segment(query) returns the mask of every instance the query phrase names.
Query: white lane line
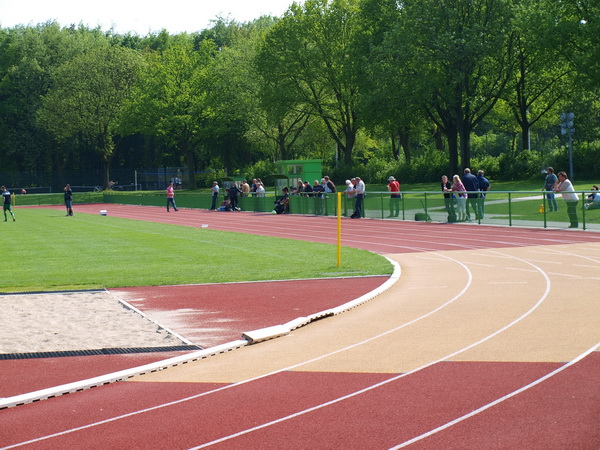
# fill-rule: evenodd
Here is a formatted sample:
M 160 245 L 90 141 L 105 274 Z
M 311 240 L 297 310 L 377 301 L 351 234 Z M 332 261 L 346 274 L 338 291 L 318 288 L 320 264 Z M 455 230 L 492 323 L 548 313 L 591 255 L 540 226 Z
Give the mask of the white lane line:
M 593 352 L 600 348 L 600 343 L 599 342 L 572 360 L 551 372 L 527 385 L 504 396 L 473 411 L 425 433 L 410 440 L 406 441 L 391 448 L 391 450 L 395 450 L 405 447 L 435 434 L 459 423 L 484 411 L 528 390 L 569 368 Z
M 540 268 L 529 262 L 513 256 L 513 258 L 530 265 L 536 268 L 546 281 L 546 290 L 533 307 L 525 313 L 508 324 L 489 335 L 463 348 L 452 353 L 415 369 L 362 389 L 338 398 L 327 402 L 289 415 L 221 438 L 208 442 L 192 448 L 191 450 L 195 450 L 207 447 L 224 442 L 237 437 L 289 420 L 357 396 L 388 384 L 432 366 L 440 362 L 450 359 L 487 341 L 505 331 L 523 320 L 535 311 L 545 300 L 549 295 L 551 284 L 550 280 L 546 273 Z
M 34 443 L 69 434 L 127 418 L 175 405 L 200 398 L 252 382 L 306 365 L 351 349 L 378 339 L 415 323 L 441 310 L 455 301 L 464 295 L 472 284 L 472 274 L 468 268 L 458 260 L 445 255 L 439 255 L 454 262 L 463 267 L 468 275 L 468 279 L 463 288 L 459 293 L 445 303 L 431 311 L 421 316 L 390 330 L 362 341 L 315 358 L 281 369 L 249 379 L 240 381 L 235 383 L 181 399 L 157 405 L 99 421 L 59 432 L 18 443 L 3 448 L 2 450 L 6 450 Z

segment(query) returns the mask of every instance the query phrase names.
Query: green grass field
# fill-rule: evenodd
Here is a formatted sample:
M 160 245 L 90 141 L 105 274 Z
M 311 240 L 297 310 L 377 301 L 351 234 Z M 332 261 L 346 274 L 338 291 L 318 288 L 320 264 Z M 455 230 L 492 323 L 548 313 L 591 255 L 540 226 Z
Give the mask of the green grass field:
M 342 248 L 342 267 L 337 267 L 337 246 L 219 231 L 203 228 L 195 228 L 92 215 L 78 214 L 73 217 L 64 217 L 63 211 L 16 208 L 17 222 L 0 222 L 2 241 L 4 274 L 0 292 L 15 292 L 49 290 L 108 288 L 134 286 L 204 283 L 390 274 L 393 269 L 386 259 L 378 255 L 352 248 Z

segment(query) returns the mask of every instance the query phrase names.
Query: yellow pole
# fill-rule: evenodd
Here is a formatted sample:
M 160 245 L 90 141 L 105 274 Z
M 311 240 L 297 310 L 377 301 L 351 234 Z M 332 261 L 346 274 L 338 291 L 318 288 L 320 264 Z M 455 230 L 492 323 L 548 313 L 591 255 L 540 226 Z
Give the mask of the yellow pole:
M 341 200 L 341 192 L 337 192 L 337 220 L 338 224 L 337 231 L 337 267 L 341 267 L 341 210 L 342 203 Z

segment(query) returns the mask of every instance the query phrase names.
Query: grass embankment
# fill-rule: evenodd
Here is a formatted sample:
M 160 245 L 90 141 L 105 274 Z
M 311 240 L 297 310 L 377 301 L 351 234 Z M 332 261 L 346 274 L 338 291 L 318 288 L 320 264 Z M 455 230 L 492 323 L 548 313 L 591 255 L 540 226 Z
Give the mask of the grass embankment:
M 2 223 L 2 239 L 5 270 L 0 292 L 11 292 L 45 290 L 108 288 L 131 286 L 162 285 L 346 276 L 391 274 L 391 266 L 385 258 L 365 251 L 349 248 L 342 248 L 342 266 L 337 268 L 337 246 L 219 231 L 203 228 L 195 228 L 92 215 L 78 214 L 73 217 L 65 217 L 62 210 L 26 209 L 16 208 L 17 222 Z

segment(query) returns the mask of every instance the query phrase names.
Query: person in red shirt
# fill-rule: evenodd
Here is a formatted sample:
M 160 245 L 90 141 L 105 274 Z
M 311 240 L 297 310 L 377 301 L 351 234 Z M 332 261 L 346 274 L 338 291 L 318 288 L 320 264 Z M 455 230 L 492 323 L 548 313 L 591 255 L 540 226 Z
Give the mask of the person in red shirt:
M 388 217 L 399 217 L 400 201 L 401 197 L 400 190 L 400 184 L 392 175 L 388 179 L 389 184 L 387 185 L 388 190 L 391 194 L 389 205 L 390 210 L 390 214 Z

